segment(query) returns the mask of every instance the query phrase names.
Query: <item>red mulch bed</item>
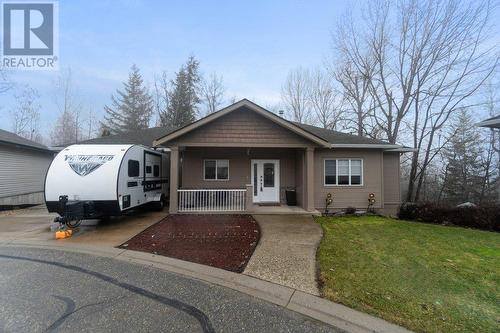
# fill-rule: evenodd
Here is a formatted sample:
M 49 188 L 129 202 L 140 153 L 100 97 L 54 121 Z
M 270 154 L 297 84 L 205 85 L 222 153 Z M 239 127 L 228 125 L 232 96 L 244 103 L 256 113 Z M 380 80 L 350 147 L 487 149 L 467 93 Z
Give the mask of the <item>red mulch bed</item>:
M 169 215 L 164 219 L 148 228 L 119 247 L 127 249 L 141 251 L 175 258 L 220 268 L 235 272 L 242 272 L 250 258 L 260 238 L 260 230 L 256 221 L 249 215 Z

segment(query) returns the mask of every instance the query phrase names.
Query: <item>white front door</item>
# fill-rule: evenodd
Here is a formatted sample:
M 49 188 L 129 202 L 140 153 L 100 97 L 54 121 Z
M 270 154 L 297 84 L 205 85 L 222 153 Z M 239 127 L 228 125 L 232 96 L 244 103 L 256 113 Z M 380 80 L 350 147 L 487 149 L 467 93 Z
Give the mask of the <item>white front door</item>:
M 253 203 L 274 202 L 280 202 L 280 185 L 279 181 L 280 179 L 279 172 L 280 168 L 279 164 L 279 160 L 251 160 L 251 174 L 253 189 Z

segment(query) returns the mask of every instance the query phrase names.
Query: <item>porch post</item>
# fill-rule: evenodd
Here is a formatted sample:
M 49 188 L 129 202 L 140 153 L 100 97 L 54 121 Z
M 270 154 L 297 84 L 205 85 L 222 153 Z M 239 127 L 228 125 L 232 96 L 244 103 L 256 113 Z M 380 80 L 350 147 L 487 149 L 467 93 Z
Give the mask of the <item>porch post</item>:
M 312 211 L 315 209 L 314 204 L 314 149 L 315 148 L 311 147 L 306 148 L 305 161 L 306 159 L 305 168 L 306 175 L 305 180 L 306 180 L 305 189 L 306 194 L 305 199 L 305 203 L 304 208 L 308 211 Z
M 178 147 L 170 147 L 170 195 L 169 214 L 176 214 L 178 211 L 178 193 L 177 193 L 179 181 L 178 179 L 179 175 L 179 169 L 178 171 L 179 163 L 179 151 Z
M 245 205 L 245 209 L 246 211 L 250 211 L 252 210 L 253 202 L 253 185 L 251 184 L 246 184 L 246 190 Z

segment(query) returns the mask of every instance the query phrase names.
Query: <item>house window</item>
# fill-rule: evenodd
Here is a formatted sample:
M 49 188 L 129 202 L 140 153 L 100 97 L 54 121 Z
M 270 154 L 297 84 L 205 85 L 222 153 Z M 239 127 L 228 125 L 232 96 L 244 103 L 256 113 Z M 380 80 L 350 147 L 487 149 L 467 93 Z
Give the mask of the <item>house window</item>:
M 229 160 L 204 160 L 204 180 L 229 180 Z
M 139 161 L 135 160 L 128 160 L 128 176 L 131 177 L 138 177 L 139 175 Z
M 336 160 L 325 160 L 325 184 L 328 185 L 335 185 L 337 184 L 336 177 Z
M 338 185 L 349 185 L 349 160 L 338 160 Z
M 338 185 L 342 185 L 346 186 L 351 185 L 363 185 L 363 168 L 361 159 L 325 159 L 324 163 L 324 184 L 327 186 Z

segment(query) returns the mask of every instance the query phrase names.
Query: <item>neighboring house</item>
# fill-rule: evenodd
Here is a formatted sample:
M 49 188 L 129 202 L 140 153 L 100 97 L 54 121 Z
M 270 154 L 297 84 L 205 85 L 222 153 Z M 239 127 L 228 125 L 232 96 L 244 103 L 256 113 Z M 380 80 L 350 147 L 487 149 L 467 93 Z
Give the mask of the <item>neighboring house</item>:
M 100 137 L 79 142 L 77 143 L 86 144 L 134 144 L 143 145 L 147 147 L 152 147 L 153 141 L 157 138 L 161 136 L 169 133 L 172 131 L 164 127 L 155 127 L 141 130 L 126 132 L 118 134 Z
M 44 203 L 44 196 L 43 191 L 46 172 L 54 156 L 54 152 L 50 150 L 45 146 L 30 140 L 28 140 L 8 131 L 0 130 L 0 207 L 39 204 Z
M 157 138 L 153 146 L 169 147 L 171 151 L 170 198 L 170 213 L 178 212 L 265 211 L 265 206 L 276 205 L 286 209 L 286 189 L 295 189 L 299 211 L 307 212 L 324 211 L 327 193 L 333 194 L 333 203 L 330 209 L 338 210 L 350 207 L 367 209 L 369 195 L 373 194 L 376 200 L 373 208 L 384 214 L 395 215 L 400 204 L 400 153 L 408 150 L 402 146 L 289 121 L 249 101 L 244 99 L 206 117 Z
M 500 128 L 500 115 L 493 117 L 480 122 L 475 125 L 482 127 L 495 128 Z

